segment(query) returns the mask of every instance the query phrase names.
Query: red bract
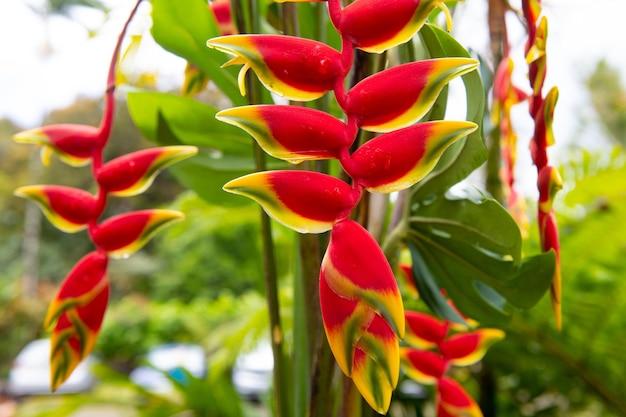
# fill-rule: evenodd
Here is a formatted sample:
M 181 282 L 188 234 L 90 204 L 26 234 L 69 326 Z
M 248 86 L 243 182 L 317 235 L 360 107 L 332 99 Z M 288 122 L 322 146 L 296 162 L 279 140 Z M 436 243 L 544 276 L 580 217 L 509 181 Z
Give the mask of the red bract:
M 103 144 L 100 129 L 92 126 L 68 124 L 60 124 L 56 125 L 50 125 L 18 133 L 13 138 L 16 142 L 27 143 L 33 143 L 42 146 L 42 160 L 47 166 L 49 159 L 50 153 L 53 152 L 57 154 L 61 160 L 73 166 L 81 166 L 89 163 L 96 153 L 101 151 Z
M 97 203 L 96 198 L 91 194 L 83 190 L 64 186 L 44 185 L 22 186 L 15 191 L 15 195 L 30 199 L 39 205 L 50 222 L 55 226 L 64 232 L 73 233 L 82 230 L 93 217 Z
M 223 66 L 244 64 L 239 76 L 239 85 L 242 95 L 245 95 L 245 74 L 250 67 L 268 90 L 292 100 L 306 101 L 314 99 L 333 89 L 337 77 L 342 76 L 344 71 L 341 64 L 341 53 L 322 43 L 316 41 L 283 35 L 234 35 L 211 39 L 207 42 L 208 46 L 236 56 Z
M 452 144 L 476 129 L 477 125 L 471 122 L 435 121 L 419 124 L 384 134 L 373 139 L 364 144 L 353 153 L 349 161 L 342 161 L 349 175 L 359 184 L 371 191 L 388 193 L 408 188 L 426 176 L 436 165 L 444 151 Z
M 446 6 L 442 1 L 424 0 L 356 0 L 343 9 L 339 26 L 339 31 L 348 37 L 354 46 L 366 51 L 379 53 L 405 42 L 412 38 L 425 22 L 432 10 L 436 7 L 440 7 L 446 14 L 448 21 L 448 29 L 450 29 L 452 19 Z
M 231 12 L 231 7 L 230 0 L 214 0 L 209 2 L 209 7 L 214 15 L 219 28 L 220 33 L 223 35 L 231 35 L 237 33 L 237 29 L 232 19 Z
M 333 158 L 338 159 L 342 150 L 350 146 L 353 140 L 348 134 L 346 125 L 338 119 L 322 111 L 302 107 L 278 105 L 258 105 L 237 107 L 221 111 L 216 115 L 217 119 L 236 126 L 248 132 L 267 153 L 277 158 L 296 163 L 304 160 Z
M 475 363 L 482 359 L 490 346 L 504 337 L 504 332 L 498 329 L 480 329 L 472 332 L 453 335 L 439 344 L 439 349 L 444 358 L 453 365 L 460 366 L 467 366 Z
M 389 264 L 377 243 L 362 226 L 350 219 L 335 224 L 331 232 L 330 242 L 322 263 L 320 274 L 320 301 L 323 321 L 330 347 L 342 371 L 353 379 L 359 390 L 372 408 L 382 413 L 388 408 L 392 391 L 396 386 L 399 373 L 399 354 L 398 339 L 404 336 L 404 320 L 401 296 Z
M 49 307 L 44 326 L 48 328 L 52 327 L 50 359 L 51 367 L 51 387 L 54 392 L 70 375 L 75 368 L 93 349 L 99 332 L 108 301 L 109 287 L 109 282 L 106 276 L 106 270 L 108 261 L 106 256 L 99 252 L 92 252 L 81 259 L 69 273 Z
M 360 192 L 351 188 L 348 184 L 332 176 L 313 172 L 299 171 L 266 171 L 252 174 L 235 179 L 224 185 L 224 190 L 229 192 L 246 196 L 258 202 L 270 216 L 290 228 L 302 233 L 320 233 L 331 229 L 335 223 L 346 218 L 358 202 L 360 197 Z
M 482 417 L 483 415 L 480 409 L 476 403 L 460 384 L 451 378 L 443 377 L 437 382 L 438 393 L 437 404 L 440 409 L 447 414 L 438 413 L 439 416 L 447 415 L 455 417 Z
M 180 212 L 169 210 L 152 209 L 133 212 L 111 217 L 95 227 L 90 231 L 91 237 L 94 243 L 111 258 L 126 258 L 139 249 L 161 228 L 174 221 L 181 220 L 183 216 Z
M 440 355 L 432 351 L 407 348 L 402 348 L 400 351 L 401 362 L 404 370 L 408 377 L 421 384 L 435 384 L 444 374 L 447 370 L 448 364 Z
M 157 174 L 166 167 L 176 162 L 189 157 L 197 153 L 197 148 L 190 146 L 169 146 L 142 150 L 119 157 L 105 164 L 96 174 L 96 180 L 104 192 L 120 196 L 130 196 L 138 194 L 146 190 L 152 183 Z
M 555 143 L 554 135 L 552 127 L 554 112 L 558 98 L 559 93 L 557 87 L 553 87 L 541 103 L 535 117 L 535 129 L 533 138 L 530 145 L 531 153 L 534 163 L 538 166 L 539 170 L 548 163 L 547 148 Z
M 423 349 L 428 349 L 437 345 L 442 342 L 448 331 L 450 325 L 445 321 L 439 320 L 427 314 L 414 311 L 405 311 L 406 327 L 407 330 L 405 336 L 406 342 L 413 346 Z
M 427 113 L 433 105 L 441 90 L 449 81 L 456 77 L 472 71 L 478 67 L 478 61 L 467 58 L 440 58 L 409 63 L 397 66 L 375 74 L 361 81 L 348 91 L 344 109 L 346 113 L 355 117 L 359 126 L 364 129 L 377 132 L 384 132 L 408 126 L 414 123 Z

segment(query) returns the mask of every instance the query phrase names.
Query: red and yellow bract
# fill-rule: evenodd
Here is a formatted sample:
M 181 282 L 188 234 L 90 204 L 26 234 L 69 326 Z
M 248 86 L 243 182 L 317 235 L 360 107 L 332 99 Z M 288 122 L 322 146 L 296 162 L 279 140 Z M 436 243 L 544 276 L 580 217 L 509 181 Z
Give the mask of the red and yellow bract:
M 244 64 L 239 74 L 239 85 L 242 95 L 245 95 L 245 75 L 248 69 L 252 68 L 255 73 L 267 89 L 290 100 L 305 101 L 316 99 L 333 89 L 337 77 L 342 76 L 344 71 L 341 64 L 341 56 L 339 52 L 323 43 L 307 39 L 283 35 L 234 35 L 209 39 L 207 46 L 236 56 L 223 66 Z
M 432 121 L 418 124 L 381 135 L 367 142 L 356 150 L 349 159 L 344 162 L 344 166 L 350 176 L 361 185 L 370 191 L 388 193 L 406 189 L 425 177 L 436 165 L 444 151 L 455 142 L 475 130 L 478 126 L 472 122 L 458 121 Z
M 168 146 L 141 150 L 121 156 L 103 165 L 96 175 L 96 180 L 103 191 L 113 195 L 122 196 L 131 196 L 139 194 L 146 190 L 152 183 L 157 174 L 166 167 L 176 162 L 196 154 L 198 148 L 190 146 Z
M 351 220 L 345 220 L 332 227 L 330 241 L 320 269 L 320 302 L 325 331 L 332 351 L 343 372 L 354 380 L 355 384 L 370 406 L 381 413 L 386 412 L 399 376 L 399 340 L 403 337 L 405 328 L 403 304 L 399 290 L 391 269 L 381 249 L 371 235 L 359 224 Z
M 338 159 L 342 150 L 351 145 L 353 138 L 348 135 L 347 128 L 344 122 L 322 111 L 303 107 L 279 105 L 257 105 L 253 106 L 242 106 L 221 111 L 216 115 L 217 119 L 236 126 L 248 132 L 257 142 L 265 152 L 277 158 L 296 163 L 305 160 L 325 159 L 332 158 Z
M 478 67 L 478 61 L 468 58 L 441 58 L 414 62 L 393 67 L 365 78 L 348 91 L 345 106 L 346 113 L 354 116 L 359 126 L 365 130 L 377 132 L 386 132 L 408 126 L 416 122 L 429 111 L 444 86 L 453 79 L 474 70 Z
M 334 224 L 348 217 L 351 211 L 358 202 L 360 197 L 360 192 L 352 188 L 344 182 L 332 176 L 315 172 L 301 171 L 265 171 L 247 175 L 233 180 L 224 185 L 224 190 L 232 193 L 246 196 L 258 202 L 271 217 L 290 228 L 302 233 L 320 233 L 330 230 Z
M 436 7 L 440 7 L 444 12 L 448 21 L 448 31 L 451 26 L 451 16 L 445 4 L 438 0 L 355 0 L 343 9 L 339 26 L 339 31 L 350 39 L 353 45 L 368 52 L 380 53 L 399 44 L 406 42 L 414 36 L 424 24 L 429 15 Z
M 52 329 L 50 358 L 51 366 L 51 387 L 53 391 L 68 378 L 76 367 L 93 349 L 99 332 L 108 301 L 109 283 L 106 273 L 108 260 L 106 255 L 100 252 L 92 252 L 81 259 L 68 274 L 58 292 L 49 307 L 44 326 Z
M 15 195 L 32 200 L 40 206 L 47 219 L 56 227 L 64 232 L 71 233 L 77 232 L 84 229 L 92 218 L 97 204 L 96 198 L 88 192 L 80 189 L 65 186 L 45 185 L 33 185 L 31 186 L 24 186 L 15 190 Z

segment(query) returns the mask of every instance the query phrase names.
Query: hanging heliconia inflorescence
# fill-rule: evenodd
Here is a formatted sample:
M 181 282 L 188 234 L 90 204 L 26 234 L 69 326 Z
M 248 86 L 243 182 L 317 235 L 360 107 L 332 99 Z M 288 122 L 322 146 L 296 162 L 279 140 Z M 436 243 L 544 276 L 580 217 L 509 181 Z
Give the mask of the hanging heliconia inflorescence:
M 47 163 L 52 153 L 58 155 L 61 160 L 73 166 L 91 164 L 91 172 L 97 187 L 95 195 L 83 190 L 59 185 L 34 185 L 21 187 L 14 191 L 16 195 L 32 200 L 39 205 L 50 222 L 63 231 L 70 233 L 86 230 L 96 249 L 83 257 L 67 275 L 49 307 L 44 326 L 52 331 L 50 356 L 51 370 L 50 384 L 53 392 L 68 378 L 76 366 L 93 350 L 107 306 L 110 283 L 107 276 L 108 259 L 126 258 L 139 249 L 161 228 L 184 217 L 182 213 L 170 210 L 154 209 L 125 213 L 100 221 L 110 195 L 125 197 L 136 195 L 147 189 L 157 174 L 168 165 L 194 155 L 198 149 L 192 146 L 175 146 L 146 149 L 124 155 L 107 162 L 103 162 L 103 151 L 110 137 L 114 116 L 115 71 L 122 42 L 128 26 L 142 0 L 138 0 L 120 35 L 112 57 L 108 75 L 103 116 L 99 127 L 67 124 L 51 125 L 19 133 L 13 137 L 17 142 L 34 143 L 42 147 L 42 160 Z
M 555 143 L 552 126 L 554 110 L 558 99 L 558 88 L 554 85 L 544 97 L 542 92 L 547 69 L 546 45 L 548 32 L 548 25 L 547 18 L 543 16 L 539 19 L 541 12 L 541 0 L 523 0 L 522 5 L 528 28 L 528 39 L 525 46 L 526 58 L 529 70 L 529 80 L 532 90 L 529 106 L 530 114 L 534 121 L 535 126 L 533 136 L 530 142 L 531 155 L 538 172 L 537 186 L 539 191 L 538 212 L 538 223 L 542 249 L 545 253 L 551 250 L 555 252 L 557 261 L 551 289 L 551 296 L 557 329 L 562 327 L 561 310 L 561 276 L 559 258 L 559 240 L 555 214 L 553 208 L 554 199 L 558 191 L 562 189 L 562 180 L 557 169 L 549 164 L 547 148 Z
M 434 385 L 436 389 L 436 407 L 438 416 L 464 416 L 481 417 L 483 414 L 474 400 L 457 381 L 448 374 L 451 367 L 469 366 L 480 361 L 490 346 L 504 337 L 504 333 L 501 329 L 483 328 L 470 330 L 468 326 L 437 319 L 423 312 L 411 311 L 405 311 L 407 329 L 404 341 L 409 345 L 400 349 L 402 368 L 409 378 L 423 385 Z
M 449 12 L 443 2 L 406 0 L 356 0 L 343 9 L 340 0 L 328 0 L 328 9 L 331 21 L 341 36 L 342 50 L 338 51 L 323 43 L 293 36 L 250 34 L 217 37 L 206 42 L 209 47 L 234 55 L 225 65 L 243 65 L 239 75 L 239 88 L 245 96 L 245 74 L 251 68 L 267 89 L 292 101 L 310 101 L 332 91 L 345 117 L 338 119 L 326 113 L 304 107 L 280 105 L 254 105 L 223 110 L 216 115 L 218 119 L 239 127 L 249 133 L 269 155 L 294 163 L 307 160 L 336 159 L 350 179 L 350 184 L 328 174 L 298 170 L 262 171 L 232 180 L 223 187 L 226 191 L 246 196 L 258 202 L 269 215 L 281 223 L 301 233 L 318 233 L 330 231 L 330 241 L 321 265 L 319 288 L 322 317 L 328 341 L 339 367 L 353 382 L 369 405 L 379 413 L 386 413 L 398 380 L 400 356 L 399 340 L 404 337 L 405 319 L 401 296 L 391 268 L 376 240 L 351 215 L 365 191 L 388 193 L 408 188 L 426 176 L 449 146 L 477 129 L 477 124 L 465 121 L 433 121 L 415 124 L 429 111 L 444 86 L 452 79 L 476 69 L 479 63 L 473 59 L 456 57 L 426 60 L 399 65 L 374 74 L 350 87 L 346 85 L 356 49 L 379 53 L 406 41 L 415 35 L 435 7 L 443 8 L 450 24 Z M 351 151 L 359 129 L 381 134 Z

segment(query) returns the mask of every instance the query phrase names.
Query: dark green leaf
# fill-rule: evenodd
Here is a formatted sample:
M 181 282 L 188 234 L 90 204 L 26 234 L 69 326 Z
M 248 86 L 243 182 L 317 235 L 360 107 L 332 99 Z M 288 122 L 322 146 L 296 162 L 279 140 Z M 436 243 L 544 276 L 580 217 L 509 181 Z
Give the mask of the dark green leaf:
M 444 296 L 436 280 L 428 268 L 420 252 L 412 241 L 408 241 L 408 247 L 411 255 L 412 263 L 412 273 L 416 287 L 418 291 L 420 299 L 424 301 L 427 306 L 436 314 L 445 319 L 454 322 L 465 323 L 465 320 L 453 309 Z
M 479 129 L 463 139 L 458 141 L 445 152 L 437 165 L 427 177 L 418 183 L 414 191 L 414 198 L 421 200 L 426 199 L 435 194 L 443 192 L 466 177 L 486 160 L 487 151 L 482 138 L 482 128 L 484 105 L 485 101 L 483 84 L 478 71 L 473 71 L 462 76 L 462 80 L 465 86 L 467 101 L 467 112 L 466 119 L 479 124 Z M 449 34 L 435 26 L 426 24 L 420 31 L 420 35 L 432 58 L 447 57 L 470 57 L 469 53 Z
M 228 55 L 207 47 L 206 44 L 207 40 L 220 35 L 214 16 L 208 8 L 206 0 L 152 0 L 152 17 L 153 21 L 152 32 L 154 39 L 165 49 L 185 59 L 202 70 L 235 105 L 244 105 L 245 101 L 239 91 L 237 80 L 238 67 L 220 68 L 229 59 Z
M 427 204 L 415 205 L 411 211 L 409 241 L 413 247 L 412 251 L 413 261 L 419 264 L 415 280 L 426 280 L 432 288 L 435 280 L 446 292 L 463 314 L 485 324 L 504 325 L 516 309 L 526 309 L 531 307 L 545 294 L 551 283 L 556 259 L 553 252 L 521 260 L 522 239 L 518 227 L 505 209 L 493 200 L 474 201 L 467 199 L 449 199 L 442 196 L 434 199 Z M 442 299 L 431 299 L 429 306 L 437 312 L 441 310 Z

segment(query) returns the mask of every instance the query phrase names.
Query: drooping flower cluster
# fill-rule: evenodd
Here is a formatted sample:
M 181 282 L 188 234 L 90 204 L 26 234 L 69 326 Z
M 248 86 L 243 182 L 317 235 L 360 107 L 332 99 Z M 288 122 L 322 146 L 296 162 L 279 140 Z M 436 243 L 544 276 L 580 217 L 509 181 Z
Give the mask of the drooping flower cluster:
M 544 97 L 542 92 L 547 69 L 546 43 L 548 32 L 547 18 L 543 15 L 539 21 L 541 10 L 541 0 L 524 0 L 522 4 L 523 10 L 528 26 L 528 39 L 525 47 L 526 59 L 529 69 L 529 81 L 533 90 L 530 99 L 530 114 L 534 121 L 535 125 L 534 133 L 530 143 L 531 156 L 537 168 L 538 176 L 537 184 L 539 192 L 538 211 L 538 222 L 542 249 L 545 253 L 551 250 L 555 252 L 557 261 L 551 289 L 551 295 L 556 324 L 557 328 L 561 329 L 561 278 L 559 254 L 559 243 L 557 223 L 553 208 L 554 199 L 558 191 L 562 189 L 562 180 L 557 169 L 549 164 L 547 148 L 555 143 L 552 126 L 554 110 L 558 99 L 558 88 L 554 85 Z
M 32 200 L 39 205 L 50 222 L 62 231 L 73 233 L 85 229 L 96 248 L 80 260 L 67 275 L 49 307 L 44 326 L 51 331 L 51 388 L 54 392 L 71 374 L 74 368 L 93 350 L 107 306 L 110 283 L 107 276 L 107 265 L 110 258 L 125 258 L 142 247 L 160 228 L 183 217 L 182 213 L 170 210 L 153 209 L 129 212 L 100 221 L 110 195 L 125 197 L 136 195 L 147 189 L 157 174 L 166 166 L 195 154 L 197 148 L 190 146 L 176 146 L 146 149 L 121 156 L 107 162 L 103 162 L 103 151 L 110 137 L 114 114 L 115 70 L 121 45 L 129 23 L 142 0 L 138 0 L 121 33 L 113 54 L 108 76 L 103 117 L 99 127 L 64 124 L 46 126 L 17 134 L 13 139 L 19 142 L 34 143 L 41 146 L 44 163 L 48 161 L 51 153 L 58 155 L 61 160 L 73 166 L 91 164 L 91 172 L 97 187 L 95 195 L 83 190 L 59 185 L 35 185 L 20 187 L 15 191 L 16 195 Z
M 405 341 L 409 346 L 400 348 L 402 368 L 408 377 L 424 385 L 435 385 L 437 391 L 436 404 L 438 416 L 482 416 L 482 413 L 473 399 L 458 382 L 448 375 L 451 366 L 469 366 L 481 360 L 489 347 L 504 337 L 504 332 L 498 329 L 484 328 L 470 330 L 467 326 L 443 320 L 439 320 L 425 313 L 414 311 L 405 311 L 406 327 Z
M 428 174 L 448 147 L 477 128 L 474 123 L 463 121 L 433 121 L 414 124 L 429 111 L 442 89 L 451 79 L 476 69 L 479 62 L 466 58 L 443 58 L 407 63 L 376 73 L 348 88 L 346 82 L 356 48 L 370 52 L 381 52 L 408 40 L 420 29 L 430 12 L 438 6 L 448 11 L 440 1 L 397 0 L 392 3 L 381 0 L 356 0 L 343 9 L 339 0 L 328 0 L 330 19 L 342 38 L 342 50 L 338 51 L 318 41 L 283 35 L 233 35 L 210 39 L 206 45 L 235 56 L 224 65 L 244 65 L 239 74 L 240 91 L 245 95 L 245 73 L 251 68 L 267 89 L 290 100 L 309 102 L 332 90 L 345 117 L 340 119 L 312 108 L 269 104 L 238 107 L 219 112 L 217 118 L 247 131 L 269 155 L 294 163 L 309 160 L 336 159 L 351 180 L 350 184 L 328 174 L 298 170 L 263 171 L 235 179 L 223 186 L 226 191 L 246 196 L 258 202 L 271 217 L 300 233 L 318 233 L 330 231 L 330 242 L 321 265 L 319 286 L 322 317 L 330 347 L 342 371 L 350 378 L 372 408 L 381 413 L 386 413 L 399 375 L 399 341 L 404 335 L 405 322 L 401 296 L 391 269 L 377 242 L 365 228 L 349 218 L 365 191 L 388 193 L 408 188 Z M 351 151 L 359 129 L 381 134 Z

